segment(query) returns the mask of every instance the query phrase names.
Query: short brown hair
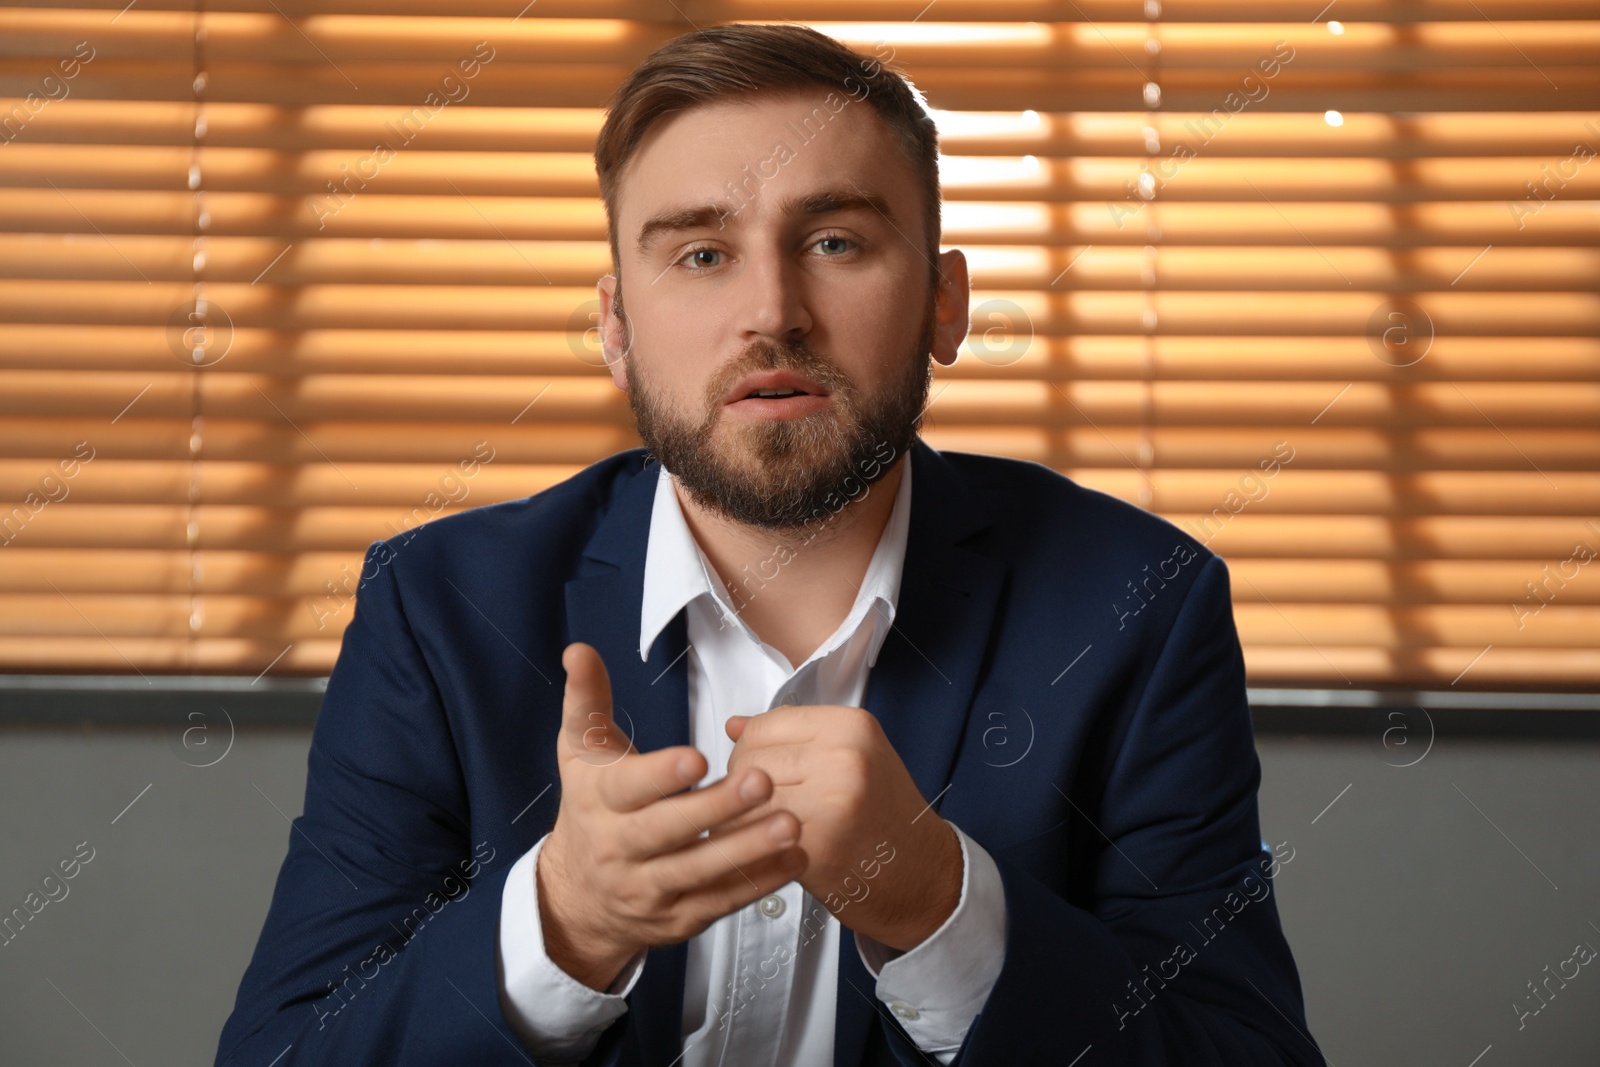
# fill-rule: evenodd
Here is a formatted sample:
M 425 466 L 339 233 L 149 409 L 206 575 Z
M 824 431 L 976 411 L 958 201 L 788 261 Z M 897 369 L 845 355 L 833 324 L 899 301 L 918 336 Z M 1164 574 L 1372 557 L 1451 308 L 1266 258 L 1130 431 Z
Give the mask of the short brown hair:
M 817 87 L 848 92 L 856 99 L 865 99 L 887 124 L 923 188 L 925 249 L 935 283 L 941 233 L 937 127 L 907 78 L 816 30 L 793 24 L 734 24 L 690 32 L 669 40 L 649 56 L 628 76 L 611 99 L 595 150 L 595 163 L 606 211 L 614 270 L 620 271 L 617 197 L 620 174 L 651 127 L 661 118 L 718 100 Z

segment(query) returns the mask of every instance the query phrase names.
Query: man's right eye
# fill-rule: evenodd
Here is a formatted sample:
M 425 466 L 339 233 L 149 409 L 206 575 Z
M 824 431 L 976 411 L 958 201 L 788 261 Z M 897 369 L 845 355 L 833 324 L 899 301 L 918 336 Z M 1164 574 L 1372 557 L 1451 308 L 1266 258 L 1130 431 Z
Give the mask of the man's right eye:
M 688 250 L 677 263 L 684 264 L 686 260 L 691 262 L 690 270 L 706 270 L 721 264 L 715 262 L 708 262 L 704 259 L 697 257 L 714 257 L 723 255 L 721 250 L 707 247 Z

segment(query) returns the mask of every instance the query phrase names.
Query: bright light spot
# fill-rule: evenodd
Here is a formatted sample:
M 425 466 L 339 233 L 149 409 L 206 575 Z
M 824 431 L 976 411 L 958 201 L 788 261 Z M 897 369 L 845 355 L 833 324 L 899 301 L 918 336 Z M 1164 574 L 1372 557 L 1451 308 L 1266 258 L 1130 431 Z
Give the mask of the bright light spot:
M 1027 134 L 1035 132 L 1041 121 L 1037 113 L 1021 112 L 980 112 L 931 109 L 931 114 L 934 118 L 941 136 L 996 136 L 1008 134 Z
M 938 23 L 931 20 L 927 22 L 911 23 L 820 22 L 806 23 L 810 27 L 849 44 L 855 44 L 863 54 L 874 53 L 881 62 L 888 62 L 897 43 L 930 44 L 976 42 L 1003 44 L 1049 44 L 1054 28 L 1047 29 L 1038 23 Z
M 945 205 L 945 230 L 958 238 L 969 235 L 976 240 L 992 243 L 998 240 L 1043 240 L 1055 224 L 1043 204 L 1035 203 L 955 201 Z
M 1345 29 L 1342 23 L 1338 21 L 1330 21 L 1327 25 L 1329 32 L 1334 35 L 1343 35 Z
M 1329 110 L 1324 113 L 1324 118 L 1327 124 L 1332 127 L 1338 127 L 1343 125 L 1344 119 L 1341 113 L 1336 110 Z
M 982 185 L 1022 184 L 1035 187 L 1041 180 L 1041 165 L 1037 157 L 947 156 L 940 154 L 939 159 L 940 182 L 952 188 L 959 188 Z

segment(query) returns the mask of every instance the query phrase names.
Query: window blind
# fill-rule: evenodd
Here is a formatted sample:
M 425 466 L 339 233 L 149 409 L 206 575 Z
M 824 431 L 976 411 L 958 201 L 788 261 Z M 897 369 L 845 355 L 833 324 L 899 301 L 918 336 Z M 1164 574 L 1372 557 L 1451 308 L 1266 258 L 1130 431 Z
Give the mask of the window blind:
M 610 267 L 591 154 L 608 94 L 656 46 L 686 29 L 725 21 L 802 20 L 911 75 L 940 122 L 946 246 L 965 249 L 974 272 L 973 334 L 954 368 L 937 368 L 924 437 L 935 447 L 1026 457 L 1168 517 L 1227 558 L 1250 678 L 1257 684 L 1573 689 L 1600 682 L 1600 65 L 1600 21 L 1586 2 L 1330 2 L 900 0 L 534 0 L 183 3 L 62 1 L 0 10 L 0 671 L 323 674 L 333 665 L 367 543 L 453 511 L 534 493 L 638 439 L 597 351 L 593 281 Z

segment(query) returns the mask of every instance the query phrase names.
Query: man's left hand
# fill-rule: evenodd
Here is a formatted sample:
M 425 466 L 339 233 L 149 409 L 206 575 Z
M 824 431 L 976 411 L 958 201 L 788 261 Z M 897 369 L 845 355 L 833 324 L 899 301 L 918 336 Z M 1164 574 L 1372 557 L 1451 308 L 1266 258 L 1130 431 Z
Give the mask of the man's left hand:
M 865 709 L 831 705 L 785 705 L 756 716 L 732 716 L 726 732 L 737 743 L 728 761 L 729 776 L 750 765 L 762 768 L 774 782 L 773 796 L 726 828 L 761 818 L 774 807 L 791 811 L 801 823 L 800 846 L 809 863 L 797 880 L 845 926 L 891 948 L 909 952 L 941 926 L 958 904 L 963 873 L 961 846 L 953 828 L 932 810 L 874 716 Z

